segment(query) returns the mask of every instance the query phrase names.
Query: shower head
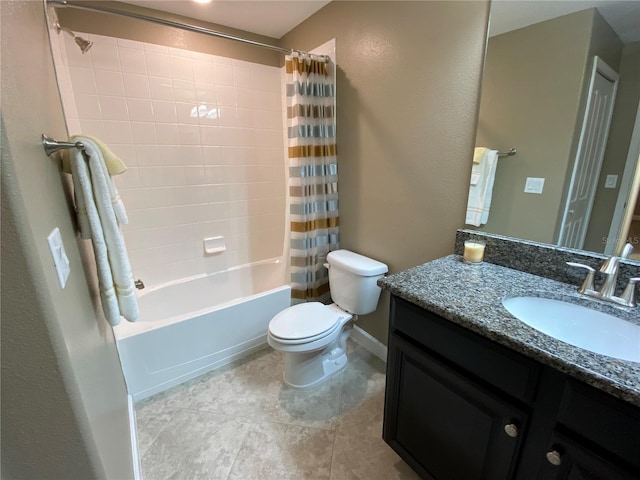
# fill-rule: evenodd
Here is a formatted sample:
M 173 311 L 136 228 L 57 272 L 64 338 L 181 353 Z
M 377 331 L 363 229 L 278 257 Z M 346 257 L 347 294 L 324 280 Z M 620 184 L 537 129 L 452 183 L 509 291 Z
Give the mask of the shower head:
M 71 35 L 75 42 L 81 50 L 82 54 L 86 53 L 92 46 L 93 42 L 76 35 L 76 34 L 67 28 L 61 26 L 56 20 L 54 27 L 58 34 L 63 31 Z

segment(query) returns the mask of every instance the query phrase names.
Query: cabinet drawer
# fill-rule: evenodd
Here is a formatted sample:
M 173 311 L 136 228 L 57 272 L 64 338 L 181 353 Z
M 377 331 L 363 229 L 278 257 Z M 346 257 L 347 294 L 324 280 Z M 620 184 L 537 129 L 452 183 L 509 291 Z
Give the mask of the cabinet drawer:
M 640 409 L 614 398 L 586 385 L 578 383 L 572 380 L 567 380 L 564 389 L 556 421 L 567 429 L 594 443 L 630 464 L 640 473 Z
M 417 342 L 462 369 L 513 397 L 528 403 L 532 403 L 540 370 L 539 364 L 521 355 L 484 338 L 480 335 L 463 328 L 435 314 L 429 312 L 398 297 L 392 296 L 390 328 Z

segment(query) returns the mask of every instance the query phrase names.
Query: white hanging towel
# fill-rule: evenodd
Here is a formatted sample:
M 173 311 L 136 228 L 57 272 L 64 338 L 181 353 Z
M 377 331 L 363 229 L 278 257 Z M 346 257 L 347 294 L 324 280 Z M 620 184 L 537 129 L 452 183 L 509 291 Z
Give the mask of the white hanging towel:
M 71 159 L 71 164 L 79 226 L 82 238 L 91 238 L 98 272 L 100 295 L 105 316 L 111 325 L 118 325 L 121 316 L 130 321 L 137 321 L 139 314 L 132 272 L 123 237 L 119 229 L 119 223 L 127 223 L 126 212 L 108 172 L 101 152 L 96 143 L 86 137 L 76 137 L 75 141 L 81 141 L 85 147 L 85 153 L 77 149 Z
M 474 226 L 480 226 L 487 223 L 489 214 L 498 156 L 497 150 L 492 150 L 481 147 L 477 147 L 474 152 L 474 158 L 468 200 L 465 223 Z

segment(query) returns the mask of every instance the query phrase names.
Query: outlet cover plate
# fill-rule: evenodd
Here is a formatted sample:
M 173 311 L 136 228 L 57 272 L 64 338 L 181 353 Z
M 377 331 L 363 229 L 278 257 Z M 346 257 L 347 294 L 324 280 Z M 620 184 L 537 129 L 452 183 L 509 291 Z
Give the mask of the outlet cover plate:
M 58 226 L 48 235 L 47 239 L 54 263 L 60 285 L 64 289 L 68 278 L 70 274 L 70 263 L 67 256 L 61 236 Z
M 544 186 L 545 178 L 541 178 L 527 177 L 524 190 L 525 193 L 542 194 Z

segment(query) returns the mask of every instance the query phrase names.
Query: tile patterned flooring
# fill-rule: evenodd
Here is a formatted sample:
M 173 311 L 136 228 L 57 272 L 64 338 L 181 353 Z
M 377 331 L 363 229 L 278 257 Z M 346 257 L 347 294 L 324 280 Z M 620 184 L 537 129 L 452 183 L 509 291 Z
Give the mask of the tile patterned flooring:
M 283 359 L 281 353 L 268 348 L 230 365 L 204 375 L 135 404 L 143 480 L 177 479 L 238 480 L 304 479 L 323 480 L 390 480 L 395 479 L 412 480 L 420 478 L 381 439 L 385 376 L 385 364 L 351 339 L 348 345 L 349 362 L 344 369 L 319 387 L 305 391 L 288 388 L 282 383 Z

